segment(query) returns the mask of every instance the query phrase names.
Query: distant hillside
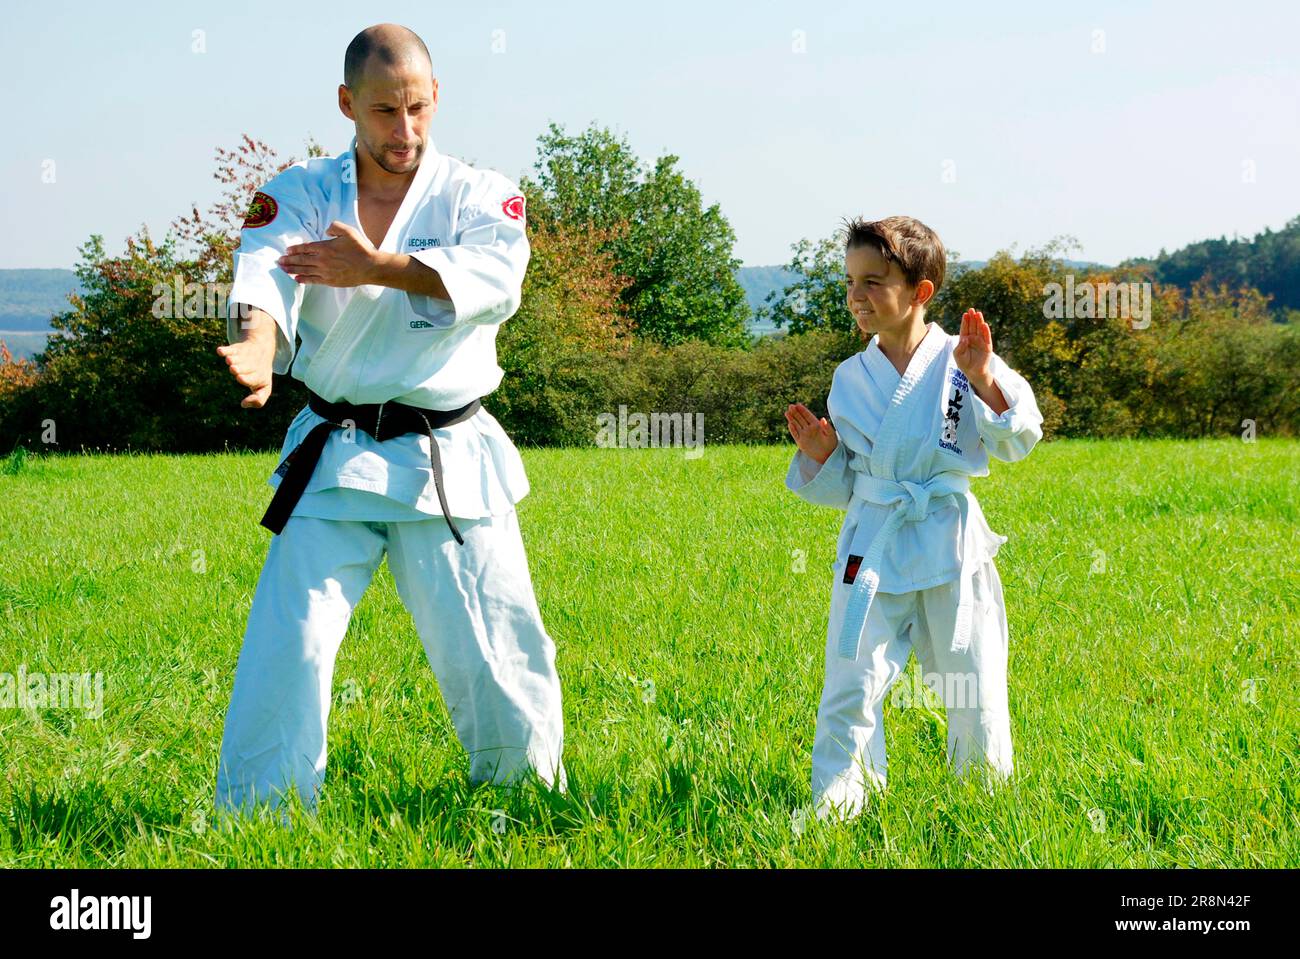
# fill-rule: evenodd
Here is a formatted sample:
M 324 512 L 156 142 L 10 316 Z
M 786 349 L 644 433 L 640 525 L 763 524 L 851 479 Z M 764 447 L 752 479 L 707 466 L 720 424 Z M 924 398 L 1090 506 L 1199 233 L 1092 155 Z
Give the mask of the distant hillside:
M 72 270 L 62 269 L 0 269 L 0 330 L 48 331 L 50 315 L 68 310 L 68 294 L 80 291 L 80 284 Z
M 796 278 L 797 274 L 781 266 L 751 266 L 740 268 L 737 272 L 737 280 L 745 292 L 747 301 L 751 308 L 755 310 L 762 306 L 768 291 L 782 289 Z
M 1120 267 L 1144 266 L 1152 270 L 1155 280 L 1187 289 L 1204 275 L 1234 285 L 1250 285 L 1273 297 L 1273 306 L 1278 309 L 1300 309 L 1300 215 L 1278 232 L 1267 230 L 1251 239 L 1240 238 L 1199 241 L 1169 254 L 1163 250 L 1154 258 L 1124 260 Z M 16 358 L 30 357 L 44 347 L 51 316 L 68 309 L 68 295 L 81 289 L 74 272 L 66 269 L 0 269 L 0 340 L 4 340 Z M 736 274 L 752 312 L 763 307 L 768 293 L 781 291 L 797 277 L 782 265 L 741 267 Z M 950 265 L 951 272 L 983 267 L 987 261 L 969 260 Z M 1066 260 L 1066 265 L 1081 272 L 1104 266 L 1093 262 Z M 772 324 L 751 322 L 751 331 L 762 334 L 776 332 Z
M 775 290 L 779 292 L 795 280 L 797 274 L 781 266 L 754 266 L 741 268 L 736 272 L 737 280 L 745 293 L 747 303 L 754 314 L 763 306 L 768 293 Z M 753 333 L 767 334 L 775 331 L 775 327 L 769 322 L 760 323 L 756 321 L 751 321 L 750 328 Z
M 1273 298 L 1271 305 L 1277 311 L 1300 309 L 1300 216 L 1296 216 L 1276 233 L 1268 229 L 1250 239 L 1235 237 L 1231 241 L 1224 237 L 1192 243 L 1170 254 L 1162 249 L 1155 258 L 1126 260 L 1121 266 L 1144 266 L 1150 268 L 1156 281 L 1189 289 L 1193 283 L 1204 277 L 1216 283 L 1252 287 Z
M 0 340 L 4 341 L 15 358 L 29 358 L 44 348 L 51 316 L 69 309 L 68 294 L 80 291 L 80 285 L 73 270 L 61 269 L 0 269 Z

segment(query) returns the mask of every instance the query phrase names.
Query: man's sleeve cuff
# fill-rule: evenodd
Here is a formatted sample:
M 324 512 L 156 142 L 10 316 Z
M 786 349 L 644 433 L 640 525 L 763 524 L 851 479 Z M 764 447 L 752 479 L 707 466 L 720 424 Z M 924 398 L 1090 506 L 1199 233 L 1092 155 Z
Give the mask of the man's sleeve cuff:
M 409 252 L 409 256 L 437 272 L 451 299 L 447 300 L 423 294 L 408 292 L 408 300 L 413 310 L 423 318 L 434 321 L 435 326 L 446 328 L 465 322 L 468 311 L 460 305 L 468 303 L 468 296 L 454 276 L 455 271 L 450 265 L 443 249 L 434 248 Z
M 971 388 L 972 405 L 980 434 L 994 440 L 1006 439 L 1021 433 L 1027 425 L 1025 413 L 1025 405 L 1019 385 L 1014 383 L 1011 377 L 994 377 L 994 381 L 1008 404 L 1008 409 L 999 414 L 993 412 L 984 400 Z
M 492 276 L 475 276 L 475 265 L 455 263 L 455 258 L 465 252 L 453 248 L 444 249 L 435 248 L 417 251 L 407 254 L 437 272 L 450 297 L 450 302 L 418 294 L 411 294 L 412 307 L 422 314 L 436 319 L 438 314 L 450 317 L 450 322 L 443 325 L 459 325 L 469 323 L 490 323 L 499 318 L 503 320 L 513 314 L 519 305 L 519 297 L 515 294 L 503 291 L 495 274 L 505 271 L 505 265 L 495 262 L 490 264 Z M 494 255 L 476 251 L 472 255 L 478 257 Z M 489 297 L 482 295 L 487 289 L 497 295 Z
M 238 279 L 232 285 L 227 301 L 227 343 L 237 343 L 242 337 L 241 320 L 239 313 L 239 304 L 259 309 L 272 317 L 277 327 L 276 349 L 273 361 L 273 373 L 286 374 L 292 363 L 294 352 L 294 336 L 287 319 L 279 281 L 268 276 L 263 283 L 248 279 Z M 286 274 L 286 278 L 291 284 L 297 282 Z

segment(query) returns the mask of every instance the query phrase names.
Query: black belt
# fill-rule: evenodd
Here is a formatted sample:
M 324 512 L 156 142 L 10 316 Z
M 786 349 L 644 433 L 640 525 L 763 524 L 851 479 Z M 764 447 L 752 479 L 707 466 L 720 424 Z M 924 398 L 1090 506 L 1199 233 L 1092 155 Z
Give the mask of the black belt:
M 429 439 L 431 464 L 436 490 L 444 518 L 458 544 L 463 544 L 463 538 L 452 521 L 442 485 L 442 470 L 438 443 L 431 430 L 461 422 L 473 416 L 482 406 L 479 398 L 460 408 L 448 411 L 421 408 L 393 402 L 356 405 L 344 402 L 333 403 L 308 390 L 309 407 L 327 421 L 314 427 L 307 436 L 286 458 L 282 467 L 288 467 L 260 523 L 276 534 L 280 533 L 310 480 L 330 432 L 345 427 L 345 420 L 380 441 L 413 432 L 424 433 Z

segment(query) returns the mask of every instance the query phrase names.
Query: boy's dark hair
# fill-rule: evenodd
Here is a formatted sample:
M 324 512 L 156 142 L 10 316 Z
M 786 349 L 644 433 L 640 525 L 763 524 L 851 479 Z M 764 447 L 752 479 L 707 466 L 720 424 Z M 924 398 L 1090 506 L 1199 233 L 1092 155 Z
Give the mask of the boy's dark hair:
M 897 263 L 910 286 L 915 287 L 923 279 L 931 280 L 936 294 L 942 285 L 946 270 L 946 250 L 938 235 L 926 225 L 911 217 L 894 216 L 870 222 L 860 217 L 844 221 L 846 234 L 845 251 L 861 246 L 871 246 L 877 249 L 885 259 Z

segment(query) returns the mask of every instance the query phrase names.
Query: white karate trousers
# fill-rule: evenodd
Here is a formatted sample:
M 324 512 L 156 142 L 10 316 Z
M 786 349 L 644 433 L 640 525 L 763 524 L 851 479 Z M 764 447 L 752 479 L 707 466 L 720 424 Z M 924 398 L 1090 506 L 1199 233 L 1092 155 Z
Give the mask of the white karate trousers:
M 545 784 L 563 789 L 561 696 L 553 642 L 545 630 L 534 595 L 515 511 L 479 519 L 456 519 L 465 543 L 458 546 L 441 515 L 425 521 L 378 522 L 333 520 L 293 515 L 271 543 L 254 595 L 225 724 L 216 783 L 217 813 L 244 811 L 264 802 L 287 818 L 284 800 L 295 787 L 306 807 L 314 811 L 326 768 L 326 735 L 335 660 L 351 616 L 385 554 L 403 604 L 410 613 L 460 740 L 469 755 L 470 782 L 514 783 L 531 768 Z
M 979 766 L 994 773 L 994 779 L 1009 777 L 1014 769 L 1007 690 L 1008 632 L 1001 581 L 991 558 L 975 569 L 972 585 L 973 603 L 970 644 L 961 654 L 950 651 L 957 613 L 959 582 L 955 581 L 903 594 L 876 593 L 869 611 L 857 660 L 851 661 L 837 655 L 839 634 L 851 586 L 842 582 L 843 564 L 836 564 L 825 658 L 825 681 L 816 726 L 812 758 L 812 794 L 817 818 L 854 816 L 862 810 L 866 788 L 885 789 L 887 762 L 882 715 L 886 693 L 903 672 L 914 649 L 923 672 L 922 682 L 943 701 L 947 722 L 947 759 L 953 772 L 960 778 Z

